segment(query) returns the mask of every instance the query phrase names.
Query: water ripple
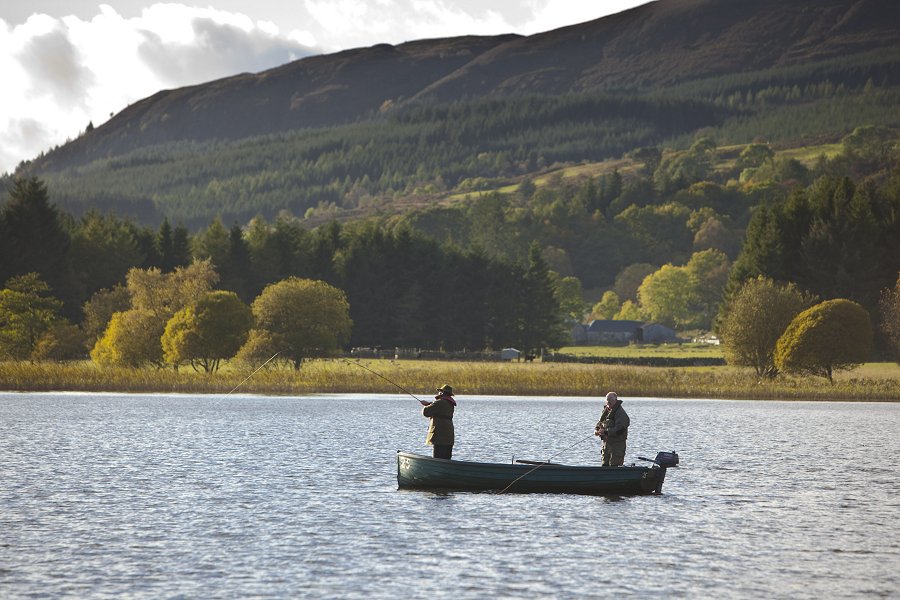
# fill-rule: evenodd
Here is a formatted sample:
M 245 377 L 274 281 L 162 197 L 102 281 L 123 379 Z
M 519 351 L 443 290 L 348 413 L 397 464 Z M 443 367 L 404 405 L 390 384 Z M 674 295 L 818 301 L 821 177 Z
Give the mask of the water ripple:
M 48 394 L 0 394 L 0 595 L 4 598 L 396 598 L 583 598 L 621 596 L 646 598 L 883 597 L 900 595 L 900 510 L 891 458 L 900 452 L 900 405 L 625 399 L 633 424 L 629 439 L 629 460 L 661 450 L 679 450 L 683 465 L 669 474 L 662 497 L 616 497 L 415 492 L 396 490 L 394 449 L 422 450 L 426 422 L 410 399 L 393 396 L 227 397 Z M 549 458 L 590 432 L 601 405 L 594 399 L 460 397 L 455 458 L 501 462 Z M 556 458 L 559 463 L 597 463 L 600 447 L 591 439 Z M 856 434 L 835 444 L 835 424 Z

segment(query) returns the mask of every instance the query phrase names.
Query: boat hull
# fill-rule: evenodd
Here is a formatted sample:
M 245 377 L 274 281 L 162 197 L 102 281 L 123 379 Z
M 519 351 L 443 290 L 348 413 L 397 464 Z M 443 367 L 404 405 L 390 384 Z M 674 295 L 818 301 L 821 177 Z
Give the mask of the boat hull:
M 571 466 L 555 464 L 524 464 L 486 463 L 439 459 L 407 452 L 397 451 L 397 475 L 399 488 L 495 491 L 509 493 L 559 493 L 605 495 L 630 495 L 659 493 L 665 476 L 666 468 L 635 466 L 624 467 Z

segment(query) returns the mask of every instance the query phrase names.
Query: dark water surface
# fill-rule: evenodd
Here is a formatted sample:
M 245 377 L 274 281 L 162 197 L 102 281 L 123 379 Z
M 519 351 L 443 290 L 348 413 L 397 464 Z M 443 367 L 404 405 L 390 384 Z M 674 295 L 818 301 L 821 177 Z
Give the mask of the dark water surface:
M 632 420 L 627 462 L 665 450 L 678 450 L 683 466 L 669 471 L 662 496 L 623 498 L 397 491 L 395 450 L 423 451 L 426 422 L 412 397 L 343 395 L 302 397 L 37 394 L 0 393 L 0 598 L 488 598 L 573 598 L 621 596 L 671 598 L 875 598 L 900 596 L 900 404 L 795 403 L 624 399 Z M 595 399 L 469 397 L 458 396 L 456 459 L 508 462 L 514 458 L 549 459 L 576 465 L 599 461 L 599 444 L 589 437 L 602 405 Z

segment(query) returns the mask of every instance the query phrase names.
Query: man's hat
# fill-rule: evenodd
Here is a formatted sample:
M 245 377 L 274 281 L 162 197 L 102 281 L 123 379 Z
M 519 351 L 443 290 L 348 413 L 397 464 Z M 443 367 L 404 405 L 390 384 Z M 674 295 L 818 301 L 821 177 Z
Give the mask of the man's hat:
M 453 394 L 453 390 L 451 386 L 447 384 L 442 385 L 437 391 L 440 392 L 452 395 Z

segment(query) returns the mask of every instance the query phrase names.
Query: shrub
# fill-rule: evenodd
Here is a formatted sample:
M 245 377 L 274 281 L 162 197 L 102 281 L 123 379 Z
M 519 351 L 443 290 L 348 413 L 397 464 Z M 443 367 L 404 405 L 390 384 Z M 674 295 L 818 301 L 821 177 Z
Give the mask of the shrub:
M 823 376 L 833 383 L 833 371 L 843 369 L 848 369 L 870 360 L 873 350 L 873 332 L 867 311 L 857 303 L 844 299 L 824 301 L 804 311 L 795 317 L 776 344 L 775 363 L 778 368 L 788 372 Z

